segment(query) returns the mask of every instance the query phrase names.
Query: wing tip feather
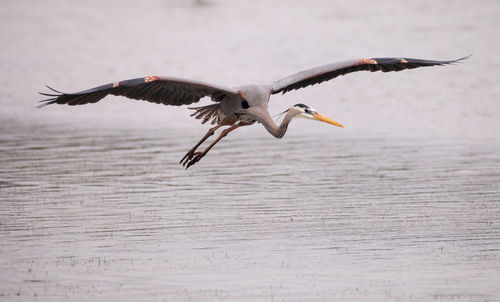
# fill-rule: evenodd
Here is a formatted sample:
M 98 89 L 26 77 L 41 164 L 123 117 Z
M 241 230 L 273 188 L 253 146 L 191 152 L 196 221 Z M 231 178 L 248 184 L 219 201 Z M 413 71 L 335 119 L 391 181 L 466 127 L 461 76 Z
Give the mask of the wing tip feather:
M 471 58 L 472 54 L 469 55 L 465 56 L 461 58 L 451 61 L 450 62 L 449 64 L 464 63 L 462 62 Z
M 34 108 L 39 109 L 40 109 L 46 106 L 56 103 L 58 98 L 63 95 L 64 95 L 64 93 L 53 88 L 47 85 L 45 85 L 48 89 L 54 92 L 54 93 L 37 92 L 43 96 L 50 97 L 50 98 L 38 101 L 41 103 L 42 104 L 40 104 Z

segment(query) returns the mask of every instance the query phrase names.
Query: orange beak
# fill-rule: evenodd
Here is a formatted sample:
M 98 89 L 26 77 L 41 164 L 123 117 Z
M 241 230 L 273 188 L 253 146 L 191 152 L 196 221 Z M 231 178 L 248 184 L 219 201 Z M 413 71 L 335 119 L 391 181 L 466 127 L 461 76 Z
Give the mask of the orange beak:
M 317 113 L 315 114 L 313 114 L 314 119 L 316 119 L 316 120 L 331 124 L 335 126 L 341 127 L 345 127 L 344 126 L 337 122 L 321 114 Z

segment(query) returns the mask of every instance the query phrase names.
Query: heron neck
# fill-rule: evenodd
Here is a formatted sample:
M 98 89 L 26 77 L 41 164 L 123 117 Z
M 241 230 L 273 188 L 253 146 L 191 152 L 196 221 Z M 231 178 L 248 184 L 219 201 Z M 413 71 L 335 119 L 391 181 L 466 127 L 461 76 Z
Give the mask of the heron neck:
M 266 121 L 261 121 L 264 126 L 268 131 L 270 133 L 277 138 L 282 138 L 285 134 L 287 130 L 288 125 L 292 119 L 293 115 L 293 114 L 290 110 L 284 117 L 282 121 L 279 126 L 275 123 L 274 122 L 270 116 L 269 117 Z

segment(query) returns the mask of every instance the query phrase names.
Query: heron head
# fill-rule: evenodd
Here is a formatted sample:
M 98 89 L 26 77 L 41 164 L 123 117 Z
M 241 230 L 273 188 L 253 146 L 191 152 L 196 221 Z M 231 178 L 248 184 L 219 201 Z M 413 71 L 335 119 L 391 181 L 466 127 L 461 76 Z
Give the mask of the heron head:
M 317 112 L 317 111 L 310 107 L 304 104 L 299 103 L 290 108 L 289 110 L 293 110 L 293 111 L 296 115 L 293 117 L 300 117 L 320 121 L 334 125 L 340 127 L 344 127 L 341 124 Z

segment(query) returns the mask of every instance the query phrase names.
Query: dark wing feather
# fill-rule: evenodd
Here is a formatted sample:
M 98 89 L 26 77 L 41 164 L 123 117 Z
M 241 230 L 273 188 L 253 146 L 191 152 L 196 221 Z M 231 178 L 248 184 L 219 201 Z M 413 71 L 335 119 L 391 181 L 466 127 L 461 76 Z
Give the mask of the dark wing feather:
M 226 95 L 239 95 L 239 91 L 235 89 L 201 82 L 169 77 L 148 76 L 146 77 L 127 80 L 108 84 L 75 93 L 63 93 L 55 90 L 47 86 L 54 93 L 39 93 L 50 98 L 42 101 L 38 108 L 53 104 L 58 104 L 79 105 L 98 102 L 109 94 L 114 95 L 161 104 L 178 106 L 185 105 L 197 102 L 202 98 L 209 95 L 213 101 L 222 101 Z
M 272 85 L 271 93 L 274 94 L 282 92 L 283 93 L 313 85 L 330 80 L 339 76 L 358 71 L 380 71 L 384 72 L 397 71 L 422 67 L 440 65 L 453 64 L 468 58 L 469 56 L 455 60 L 447 61 L 441 61 L 405 58 L 380 58 L 364 59 L 345 61 L 322 66 L 302 71 L 274 82 Z

